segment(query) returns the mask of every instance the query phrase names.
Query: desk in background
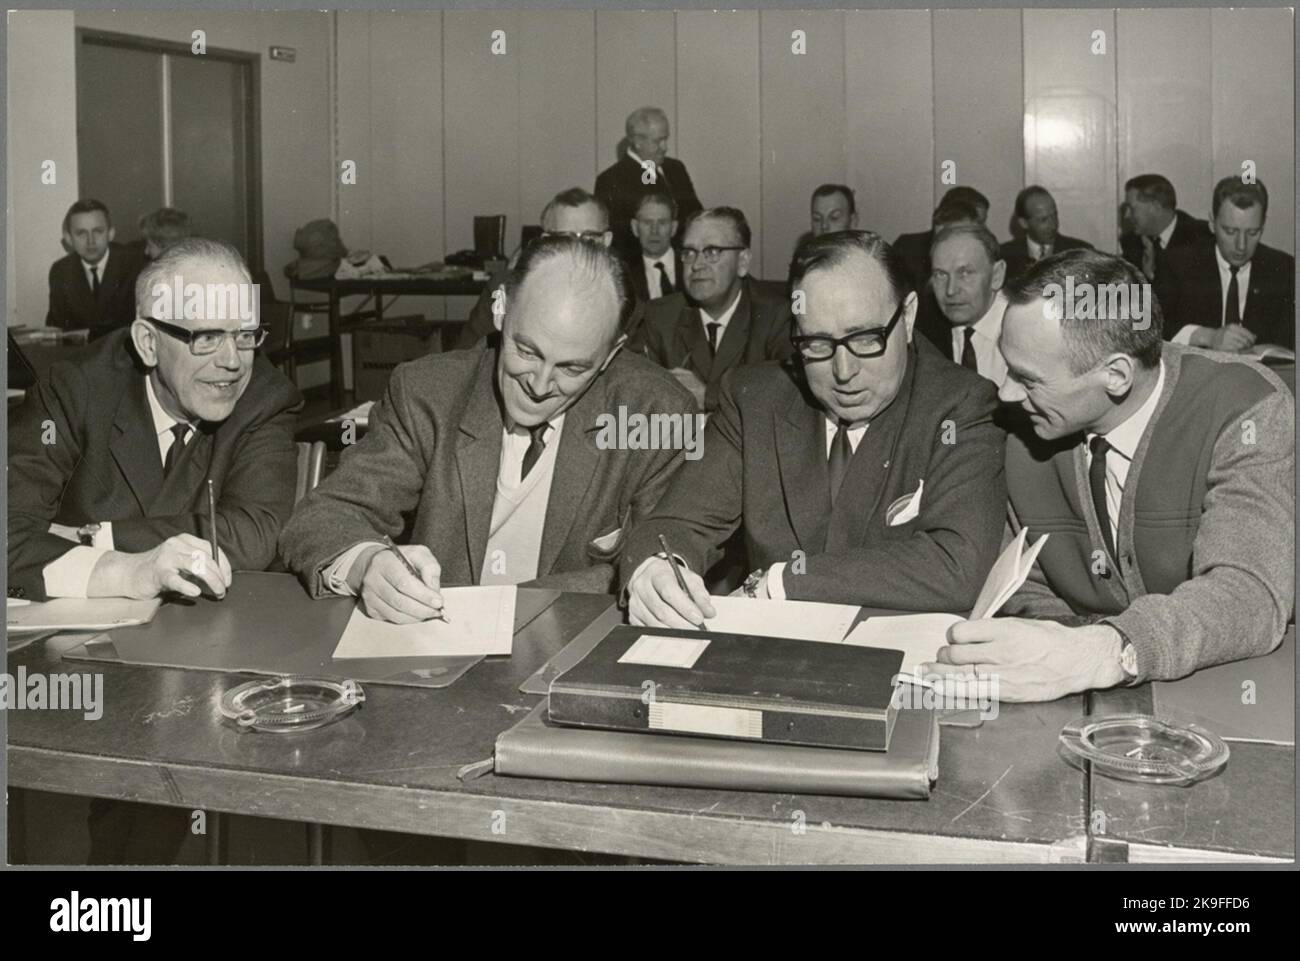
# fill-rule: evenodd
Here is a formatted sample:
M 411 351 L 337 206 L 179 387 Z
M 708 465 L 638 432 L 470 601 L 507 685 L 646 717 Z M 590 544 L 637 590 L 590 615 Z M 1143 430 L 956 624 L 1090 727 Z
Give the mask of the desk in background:
M 328 278 L 290 281 L 294 295 L 303 291 L 327 295 L 331 344 L 330 369 L 331 403 L 335 406 L 343 405 L 343 357 L 341 336 L 344 331 L 340 311 L 340 302 L 343 297 L 357 295 L 372 296 L 375 301 L 375 314 L 377 322 L 383 321 L 383 297 L 400 295 L 423 296 L 463 296 L 478 297 L 486 286 L 485 282 L 461 276 L 450 277 L 431 274 L 396 279 L 378 277 L 347 280 Z M 458 326 L 464 319 L 433 321 L 446 326 Z

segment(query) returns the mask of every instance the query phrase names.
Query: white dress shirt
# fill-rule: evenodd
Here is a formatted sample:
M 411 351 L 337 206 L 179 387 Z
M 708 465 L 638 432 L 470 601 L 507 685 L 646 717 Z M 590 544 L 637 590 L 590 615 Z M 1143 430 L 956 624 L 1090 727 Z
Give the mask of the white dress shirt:
M 1223 257 L 1216 243 L 1214 253 L 1219 275 L 1221 288 L 1221 301 L 1220 320 L 1221 326 L 1226 322 L 1228 289 L 1231 282 L 1231 266 Z M 1238 318 L 1244 319 L 1248 295 L 1251 266 L 1250 260 L 1237 271 L 1238 295 Z M 1192 336 L 1200 326 L 1188 324 L 1182 327 L 1172 339 L 1172 342 L 1190 346 Z
M 92 265 L 82 260 L 81 265 L 86 278 L 87 283 L 91 290 L 94 291 L 94 282 L 92 278 L 92 266 L 98 273 L 99 284 L 103 285 L 107 265 L 109 260 L 110 252 L 107 248 L 102 258 L 96 263 Z
M 1051 255 L 1046 250 L 1045 246 L 1039 244 L 1030 237 L 1026 236 L 1027 249 L 1031 260 L 1037 261 Z
M 1158 236 L 1160 242 L 1159 249 L 1168 249 L 1170 241 L 1178 223 L 1176 212 L 1174 216 L 1164 230 L 1162 230 Z
M 660 287 L 660 274 L 656 265 L 662 263 L 669 282 L 676 288 L 678 284 L 676 275 L 674 254 L 671 248 L 658 258 L 652 258 L 642 254 L 643 266 L 647 284 L 647 288 L 652 298 L 658 295 Z
M 699 308 L 700 318 L 707 341 L 708 335 L 708 324 L 713 323 L 719 324 L 716 343 L 720 346 L 729 323 L 737 308 L 742 291 L 739 288 L 729 306 L 717 317 L 712 316 L 703 307 Z
M 1106 458 L 1106 492 L 1107 508 L 1113 541 L 1118 549 L 1118 527 L 1124 489 L 1137 447 L 1154 413 L 1160 398 L 1164 380 L 1164 363 L 1162 359 L 1158 377 L 1152 392 L 1142 405 L 1126 420 L 1103 436 L 1111 447 Z M 1087 433 L 1085 440 L 1085 455 L 1089 468 L 1092 462 L 1091 441 L 1097 434 Z
M 45 566 L 43 576 L 46 593 L 49 597 L 86 597 L 93 568 L 104 553 L 115 549 L 111 522 L 103 522 L 98 532 L 94 535 L 92 545 L 77 545 Z M 165 464 L 168 452 L 175 441 L 172 428 L 180 422 L 167 413 L 157 398 L 151 375 L 145 378 L 146 394 L 158 446 L 161 463 Z M 194 436 L 194 423 L 190 422 L 191 431 L 187 434 L 186 443 Z
M 971 342 L 976 358 L 978 373 L 1001 387 L 1007 376 L 1007 366 L 999 348 L 999 340 L 1007 302 L 1001 291 L 997 291 L 985 314 L 972 326 L 975 332 Z M 952 327 L 953 358 L 959 363 L 964 349 L 966 325 Z

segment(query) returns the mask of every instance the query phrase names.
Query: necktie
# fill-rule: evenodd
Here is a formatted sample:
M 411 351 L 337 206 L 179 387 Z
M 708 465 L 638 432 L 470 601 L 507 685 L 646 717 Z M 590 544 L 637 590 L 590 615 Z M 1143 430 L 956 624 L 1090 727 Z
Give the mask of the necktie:
M 849 437 L 849 430 L 847 424 L 839 423 L 832 441 L 828 460 L 831 502 L 834 504 L 848 468 L 853 452 Z
M 1112 448 L 1103 436 L 1097 435 L 1090 442 L 1092 458 L 1089 470 L 1089 482 L 1095 511 L 1103 536 L 1108 554 L 1114 559 L 1116 551 L 1107 505 L 1106 490 L 1106 454 Z
M 659 185 L 672 196 L 672 186 L 667 176 L 665 168 L 657 163 L 656 167 Z
M 520 478 L 521 482 L 525 479 L 545 449 L 545 442 L 544 438 L 549 424 L 544 422 L 528 429 L 530 436 L 530 442 L 522 461 Z
M 1040 252 L 1039 260 L 1042 260 L 1052 256 L 1052 245 L 1048 244 L 1041 247 Z
M 186 439 L 191 429 L 189 425 L 184 423 L 177 423 L 170 430 L 173 436 L 173 440 L 166 454 L 164 461 L 164 475 L 166 476 L 170 474 L 185 445 Z
M 965 341 L 961 353 L 960 362 L 962 366 L 967 368 L 972 371 L 978 372 L 978 368 L 973 344 L 974 328 L 968 325 L 964 330 Z
M 672 283 L 667 274 L 666 268 L 662 261 L 656 261 L 654 265 L 658 272 L 659 291 L 659 296 L 666 296 L 673 292 L 674 288 Z
M 98 272 L 98 265 L 94 265 L 90 266 L 91 278 L 92 294 L 97 297 L 100 289 L 100 280 Z
M 1230 266 L 1231 279 L 1228 287 L 1223 322 L 1223 326 L 1233 325 L 1241 323 L 1239 296 L 1238 276 L 1239 266 Z
M 709 322 L 706 325 L 711 355 L 716 355 L 718 344 L 718 335 L 720 330 L 721 324 L 716 322 Z

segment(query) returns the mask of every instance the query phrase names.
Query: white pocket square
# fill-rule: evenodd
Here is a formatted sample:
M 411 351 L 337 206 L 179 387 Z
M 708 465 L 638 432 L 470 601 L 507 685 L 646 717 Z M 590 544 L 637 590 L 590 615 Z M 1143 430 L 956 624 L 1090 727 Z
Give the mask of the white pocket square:
M 919 514 L 924 483 L 921 479 L 915 491 L 899 498 L 891 504 L 887 510 L 886 518 L 888 526 L 899 526 L 916 518 Z
M 597 550 L 604 551 L 609 551 L 615 548 L 624 530 L 620 527 L 611 532 L 593 539 L 591 543 Z

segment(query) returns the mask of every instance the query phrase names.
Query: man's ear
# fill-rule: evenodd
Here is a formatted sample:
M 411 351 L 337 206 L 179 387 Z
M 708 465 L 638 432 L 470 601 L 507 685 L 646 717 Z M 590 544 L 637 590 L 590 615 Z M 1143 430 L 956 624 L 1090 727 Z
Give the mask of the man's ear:
M 113 242 L 115 238 L 115 227 L 110 226 L 107 232 L 107 236 L 109 243 Z
M 991 280 L 991 289 L 998 292 L 1003 286 L 1005 281 L 1006 271 L 1006 265 L 1005 261 L 1000 259 L 994 262 Z
M 856 229 L 859 221 L 858 214 L 855 210 L 850 216 L 849 221 L 849 225 L 850 229 Z
M 504 285 L 500 285 L 493 293 L 492 297 L 493 301 L 492 305 L 493 325 L 498 332 L 503 331 L 503 323 L 505 312 L 507 305 L 506 294 Z M 500 309 L 496 309 L 499 303 Z
M 629 222 L 633 236 L 639 240 L 640 238 L 639 222 L 633 217 Z
M 612 230 L 606 229 L 602 235 L 602 245 L 607 248 L 611 247 L 613 239 L 613 235 Z
M 611 348 L 607 356 L 597 372 L 598 375 L 603 373 L 623 347 L 628 339 L 627 333 L 623 333 L 617 339 Z
M 1015 222 L 1024 233 L 1028 236 L 1028 222 L 1026 218 L 1020 217 L 1016 217 Z
M 751 250 L 747 248 L 740 252 L 738 260 L 738 274 L 742 277 L 748 276 L 752 258 Z
M 918 310 L 919 300 L 916 291 L 909 291 L 904 302 L 904 307 L 902 320 L 905 327 L 907 339 L 909 343 L 912 341 L 915 322 Z
M 678 230 L 679 222 L 676 218 L 670 221 L 670 237 L 675 237 Z
M 1137 367 L 1135 359 L 1127 354 L 1118 353 L 1108 357 L 1104 363 L 1105 388 L 1109 396 L 1116 401 L 1122 400 L 1130 391 L 1133 385 Z
M 158 342 L 158 334 L 148 323 L 138 318 L 131 324 L 130 333 L 133 344 L 140 359 L 148 368 L 155 368 L 159 363 L 157 346 Z

